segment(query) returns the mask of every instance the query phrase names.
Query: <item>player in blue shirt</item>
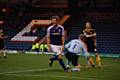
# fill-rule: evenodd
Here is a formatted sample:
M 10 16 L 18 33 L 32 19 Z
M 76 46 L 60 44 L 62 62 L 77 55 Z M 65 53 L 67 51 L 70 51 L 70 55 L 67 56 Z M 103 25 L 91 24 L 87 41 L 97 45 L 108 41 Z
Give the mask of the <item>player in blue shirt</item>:
M 47 29 L 47 39 L 48 51 L 51 51 L 57 53 L 52 57 L 51 57 L 49 61 L 49 65 L 52 66 L 54 60 L 58 60 L 60 65 L 61 65 L 64 70 L 66 71 L 66 66 L 65 66 L 63 61 L 62 58 L 62 53 L 64 49 L 64 27 L 63 26 L 58 24 L 59 18 L 58 16 L 53 16 L 51 20 L 52 25 Z

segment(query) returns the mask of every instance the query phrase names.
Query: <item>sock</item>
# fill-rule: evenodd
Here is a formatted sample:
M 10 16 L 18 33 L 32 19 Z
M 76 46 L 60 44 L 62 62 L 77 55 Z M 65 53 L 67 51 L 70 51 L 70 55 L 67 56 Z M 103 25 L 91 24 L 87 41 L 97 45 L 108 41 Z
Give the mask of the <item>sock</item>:
M 66 65 L 70 65 L 70 61 L 67 59 L 66 61 Z
M 94 65 L 94 62 L 92 57 L 90 57 L 89 60 L 90 64 L 93 65 Z
M 62 67 L 65 71 L 66 69 L 66 67 L 62 59 L 59 59 L 59 63 Z
M 98 66 L 101 66 L 101 60 L 99 55 L 96 55 L 96 62 Z
M 3 56 L 6 57 L 6 53 L 4 51 Z
M 70 69 L 70 60 L 67 59 L 66 63 L 67 61 L 66 65 L 66 68 L 69 69 Z

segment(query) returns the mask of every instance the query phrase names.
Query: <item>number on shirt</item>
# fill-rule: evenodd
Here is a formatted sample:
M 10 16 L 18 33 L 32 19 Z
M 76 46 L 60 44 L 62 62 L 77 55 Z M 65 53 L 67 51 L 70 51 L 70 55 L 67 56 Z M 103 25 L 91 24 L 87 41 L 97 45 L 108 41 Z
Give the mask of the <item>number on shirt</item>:
M 73 49 L 72 47 L 73 51 L 77 45 L 78 44 L 74 44 Z

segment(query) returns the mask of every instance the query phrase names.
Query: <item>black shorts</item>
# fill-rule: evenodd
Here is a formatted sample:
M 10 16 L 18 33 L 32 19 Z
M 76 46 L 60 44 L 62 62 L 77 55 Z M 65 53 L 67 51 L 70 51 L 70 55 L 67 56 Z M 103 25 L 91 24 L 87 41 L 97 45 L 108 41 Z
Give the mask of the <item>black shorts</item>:
M 0 49 L 4 49 L 4 41 L 1 41 L 0 39 Z
M 0 43 L 0 49 L 4 49 L 4 44 L 1 45 Z
M 69 52 L 68 51 L 65 55 L 68 60 L 71 61 L 73 66 L 77 66 L 78 64 L 78 60 L 79 56 L 74 53 Z
M 95 50 L 94 49 L 96 48 L 94 44 L 93 38 L 86 38 L 86 43 L 88 51 L 89 52 L 93 52 L 94 54 Z

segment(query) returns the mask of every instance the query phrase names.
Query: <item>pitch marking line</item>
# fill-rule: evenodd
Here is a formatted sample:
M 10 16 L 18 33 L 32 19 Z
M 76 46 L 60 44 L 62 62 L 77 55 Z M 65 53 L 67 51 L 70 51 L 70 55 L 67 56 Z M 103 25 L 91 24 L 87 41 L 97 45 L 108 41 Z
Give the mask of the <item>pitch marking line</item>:
M 42 69 L 35 69 L 23 70 L 18 70 L 14 71 L 2 72 L 0 74 L 4 74 L 17 73 L 30 72 L 37 71 L 46 71 L 51 70 L 55 70 L 55 68 L 44 68 Z M 102 68 L 105 67 L 111 66 L 113 65 L 103 65 Z M 81 68 L 83 67 L 85 66 L 81 66 Z
M 42 69 L 35 69 L 23 70 L 18 70 L 14 71 L 2 72 L 0 74 L 4 74 L 17 73 L 30 72 L 37 71 L 46 71 L 51 70 L 55 70 L 55 68 L 44 68 Z M 103 65 L 102 68 L 105 67 L 111 66 L 113 65 Z M 81 66 L 81 68 L 85 67 L 86 66 Z
M 5 75 L 15 76 L 19 76 L 32 77 L 45 77 L 58 78 L 64 78 L 71 79 L 75 79 L 82 80 L 80 79 L 85 80 L 101 80 L 103 79 L 98 79 L 94 78 L 90 77 L 92 78 L 88 77 L 80 77 L 70 76 L 66 76 L 54 75 L 42 75 L 38 74 L 40 75 L 35 74 L 37 75 L 31 74 L 7 74 Z
M 19 73 L 28 72 L 39 71 L 43 71 L 54 70 L 50 68 L 44 68 L 42 69 L 34 69 L 24 70 L 12 71 L 4 72 L 0 73 L 1 74 L 6 74 Z
M 90 77 L 81 77 L 69 76 L 55 75 L 47 75 L 43 74 L 45 75 L 41 74 L 24 74 L 24 72 L 29 72 L 38 71 L 42 71 L 55 70 L 55 67 L 54 69 L 52 68 L 45 68 L 41 69 L 34 69 L 24 70 L 12 71 L 0 73 L 1 74 L 13 76 L 21 76 L 32 77 L 30 76 L 35 77 L 40 77 L 38 76 L 45 77 L 53 77 L 54 79 L 54 77 L 58 78 L 62 78 L 73 79 L 78 79 L 81 80 L 79 79 L 88 80 L 103 80 L 101 79 L 97 79 L 93 77 L 94 78 Z M 19 73 L 21 74 L 16 74 Z

